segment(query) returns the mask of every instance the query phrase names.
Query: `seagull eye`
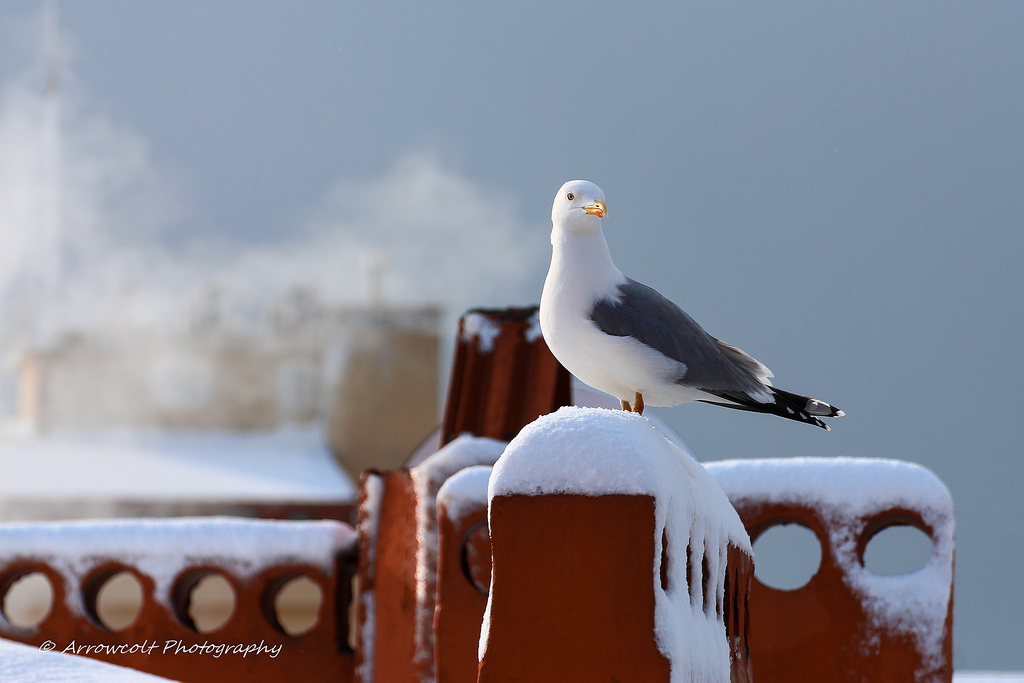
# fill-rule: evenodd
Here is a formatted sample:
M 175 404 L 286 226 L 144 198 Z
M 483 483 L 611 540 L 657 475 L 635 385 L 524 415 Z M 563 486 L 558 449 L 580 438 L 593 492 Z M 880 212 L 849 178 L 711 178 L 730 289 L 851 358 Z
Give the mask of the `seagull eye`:
M 570 201 L 574 200 L 575 197 L 573 193 L 569 192 L 571 193 L 567 193 L 566 198 Z

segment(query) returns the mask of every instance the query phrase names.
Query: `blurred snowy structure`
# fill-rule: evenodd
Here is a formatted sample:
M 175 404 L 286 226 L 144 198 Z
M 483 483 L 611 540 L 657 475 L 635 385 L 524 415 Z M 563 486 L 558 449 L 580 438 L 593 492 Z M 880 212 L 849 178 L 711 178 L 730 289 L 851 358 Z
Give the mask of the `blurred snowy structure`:
M 317 244 L 304 250 L 273 245 L 223 252 L 202 244 L 171 249 L 161 236 L 187 213 L 179 184 L 158 169 L 145 139 L 109 119 L 68 67 L 56 0 L 48 0 L 23 43 L 40 47 L 18 56 L 0 44 L 0 354 L 0 466 L 8 475 L 0 489 L 0 519 L 49 519 L 85 516 L 218 514 L 346 516 L 355 495 L 351 480 L 367 467 L 396 467 L 437 424 L 439 308 L 422 305 L 423 293 L 399 306 L 384 299 L 385 277 L 416 276 L 399 268 L 385 274 L 384 256 L 359 240 L 320 244 L 324 230 L 304 236 Z
M 0 431 L 42 435 L 71 430 L 271 431 L 286 426 L 324 425 L 333 451 L 341 457 L 364 457 L 348 465 L 353 474 L 385 457 L 403 458 L 437 422 L 437 309 L 419 304 L 427 298 L 421 287 L 399 307 L 384 298 L 384 251 L 397 265 L 388 274 L 392 281 L 423 279 L 383 245 L 361 238 L 398 229 L 411 214 L 403 211 L 367 223 L 329 213 L 302 235 L 302 248 L 278 244 L 223 249 L 203 243 L 170 247 L 168 229 L 183 221 L 189 204 L 179 183 L 159 169 L 144 138 L 111 120 L 70 67 L 55 0 L 47 1 L 41 14 L 25 25 L 24 53 L 0 44 L 0 313 Z M 421 170 L 430 195 L 467 194 L 457 182 Z M 450 223 L 451 215 L 430 210 L 436 220 Z M 365 282 L 362 304 L 355 290 Z M 378 429 L 383 421 L 401 428 Z
M 191 430 L 271 430 L 283 426 L 332 421 L 346 399 L 376 401 L 375 394 L 413 353 L 413 365 L 421 369 L 418 385 L 386 397 L 392 408 L 414 395 L 422 417 L 409 416 L 424 434 L 436 424 L 438 310 L 433 308 L 326 307 L 308 290 L 293 290 L 271 309 L 262 324 L 253 326 L 234 325 L 225 316 L 218 294 L 213 290 L 196 306 L 183 329 L 169 332 L 147 329 L 100 328 L 79 332 L 68 330 L 48 343 L 25 346 L 12 353 L 17 377 L 17 418 L 32 432 L 131 428 Z M 383 357 L 367 359 L 370 348 L 380 351 Z
M 147 515 L 242 514 L 248 516 L 324 516 L 345 519 L 356 495 L 352 482 L 365 467 L 396 467 L 437 424 L 439 310 L 428 307 L 326 307 L 310 293 L 296 290 L 277 303 L 259 325 L 245 326 L 224 313 L 219 297 L 211 292 L 177 331 L 112 328 L 65 333 L 49 343 L 6 349 L 14 370 L 11 392 L 17 394 L 17 413 L 0 432 L 0 466 L 8 474 L 0 488 L 0 519 L 50 519 Z
M 218 294 L 212 291 L 193 307 L 188 320 L 166 332 L 152 329 L 95 328 L 81 332 L 67 331 L 48 342 L 6 349 L 15 373 L 17 432 L 42 438 L 109 432 L 175 433 L 182 434 L 236 432 L 271 433 L 286 429 L 321 429 L 331 450 L 354 478 L 368 466 L 397 466 L 437 424 L 439 310 L 431 307 L 326 306 L 310 291 L 294 290 L 277 303 L 258 324 L 242 324 L 227 312 Z

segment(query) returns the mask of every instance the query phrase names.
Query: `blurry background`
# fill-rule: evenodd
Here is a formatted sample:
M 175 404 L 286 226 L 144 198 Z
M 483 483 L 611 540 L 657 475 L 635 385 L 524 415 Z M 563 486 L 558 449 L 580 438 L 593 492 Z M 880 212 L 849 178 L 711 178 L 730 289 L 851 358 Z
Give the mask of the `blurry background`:
M 1024 5 L 1013 2 L 864 2 L 842 8 L 811 1 L 755 5 L 652 3 L 370 3 L 227 1 L 63 3 L 44 12 L 39 1 L 9 0 L 0 5 L 0 332 L 4 348 L 50 348 L 69 333 L 122 327 L 157 332 L 198 326 L 211 313 L 243 330 L 288 296 L 330 307 L 381 299 L 401 306 L 442 305 L 441 358 L 446 360 L 456 316 L 470 306 L 536 303 L 549 259 L 550 200 L 562 181 L 579 177 L 600 183 L 608 198 L 607 237 L 619 268 L 677 301 L 713 334 L 739 346 L 772 367 L 780 387 L 830 400 L 848 413 L 830 433 L 775 419 L 698 405 L 658 410 L 702 460 L 795 455 L 894 457 L 925 464 L 950 486 L 957 507 L 956 668 L 1024 668 L 1020 590 L 1024 421 L 1016 414 L 1023 384 L 1024 209 Z M 12 357 L 0 373 L 0 414 L 14 419 L 19 398 Z

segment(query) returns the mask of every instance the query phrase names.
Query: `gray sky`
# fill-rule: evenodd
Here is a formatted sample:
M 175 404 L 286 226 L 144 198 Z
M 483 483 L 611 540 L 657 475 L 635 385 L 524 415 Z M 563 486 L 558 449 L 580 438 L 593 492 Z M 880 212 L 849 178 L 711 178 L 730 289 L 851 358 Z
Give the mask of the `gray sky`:
M 298 271 L 323 271 L 318 282 L 335 297 L 359 295 L 342 287 L 356 252 L 383 250 L 391 264 L 395 299 L 426 296 L 458 309 L 477 304 L 536 303 L 549 259 L 550 200 L 562 181 L 583 177 L 603 186 L 610 206 L 605 232 L 619 268 L 673 298 L 713 334 L 739 346 L 773 368 L 778 386 L 831 401 L 848 412 L 828 433 L 790 422 L 699 405 L 660 410 L 701 459 L 799 455 L 892 457 L 924 463 L 948 483 L 957 507 L 956 665 L 960 669 L 1024 668 L 1019 570 L 1024 560 L 1018 492 L 1024 482 L 1024 421 L 1016 414 L 1024 379 L 1022 306 L 1024 239 L 1024 3 L 1000 2 L 720 3 L 395 3 L 105 0 L 62 4 L 61 23 L 72 52 L 66 80 L 68 125 L 79 125 L 78 152 L 100 149 L 131 170 L 99 172 L 92 204 L 96 215 L 88 244 L 132 244 L 173 264 L 166 278 L 195 277 L 197 261 L 244 286 L 250 273 L 284 284 Z M 9 0 L 0 7 L 0 76 L 31 85 L 39 3 Z M 123 195 L 149 197 L 144 205 L 105 220 Z M 467 264 L 463 279 L 449 279 L 453 260 Z M 390 226 L 406 216 L 415 232 Z M 283 268 L 308 258 L 316 267 Z

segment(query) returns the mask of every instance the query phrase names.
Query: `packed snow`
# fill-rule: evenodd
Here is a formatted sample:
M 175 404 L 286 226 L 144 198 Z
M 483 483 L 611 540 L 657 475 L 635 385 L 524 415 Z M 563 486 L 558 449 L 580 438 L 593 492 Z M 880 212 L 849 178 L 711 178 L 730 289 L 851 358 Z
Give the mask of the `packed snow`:
M 462 317 L 462 340 L 469 342 L 475 338 L 477 342 L 477 348 L 480 352 L 489 353 L 493 351 L 495 341 L 502 333 L 501 326 L 496 323 L 483 313 L 476 311 L 470 311 Z
M 799 504 L 818 510 L 829 526 L 830 538 L 821 540 L 831 545 L 835 559 L 842 569 L 851 588 L 857 593 L 877 628 L 904 634 L 914 639 L 927 669 L 934 670 L 943 660 L 945 620 L 952 595 L 954 539 L 954 520 L 952 499 L 947 488 L 933 473 L 920 465 L 894 460 L 851 458 L 788 458 L 756 460 L 736 460 L 708 463 L 707 469 L 736 504 L 744 502 Z M 932 530 L 932 553 L 926 565 L 909 574 L 886 576 L 872 573 L 859 561 L 857 547 L 867 519 L 894 508 L 917 511 L 926 526 Z
M 463 469 L 448 479 L 442 486 L 438 492 L 437 498 L 439 506 L 443 505 L 450 519 L 459 519 L 472 512 L 486 508 L 488 503 L 488 488 L 489 480 L 493 467 L 484 465 L 479 465 Z
M 15 683 L 167 683 L 171 680 L 88 658 L 59 652 L 42 652 L 35 647 L 0 639 L 0 680 Z
M 355 485 L 332 458 L 320 429 L 293 427 L 270 432 L 244 433 L 214 433 L 101 432 L 31 436 L 0 435 L 0 519 L 24 519 L 25 508 L 33 509 L 51 501 L 56 505 L 124 500 L 212 502 L 217 501 L 354 501 Z
M 359 534 L 363 537 L 374 541 L 360 543 L 360 552 L 367 555 L 360 560 L 361 566 L 368 568 L 368 582 L 372 584 L 376 559 L 375 554 L 383 492 L 383 479 L 378 475 L 371 472 L 362 480 L 362 495 L 359 508 Z M 358 599 L 361 603 L 365 619 L 359 627 L 358 639 L 359 657 L 355 672 L 359 681 L 373 681 L 373 667 L 376 642 L 375 637 L 375 599 L 374 590 L 369 586 L 361 584 Z
M 605 408 L 611 410 L 621 410 L 621 402 L 612 396 L 594 389 L 574 379 L 572 389 L 573 405 L 580 407 L 599 408 Z M 658 417 L 652 414 L 643 415 L 659 433 L 674 444 L 689 457 L 694 458 L 693 453 L 680 437 Z
M 489 353 L 494 350 L 495 340 L 504 333 L 501 325 L 493 320 L 486 314 L 477 310 L 473 310 L 466 313 L 462 318 L 461 339 L 466 342 L 471 342 L 476 338 L 477 350 L 483 353 Z M 542 336 L 539 320 L 539 314 L 535 311 L 528 321 L 528 326 L 523 332 L 524 339 L 529 343 L 533 343 Z
M 668 590 L 661 588 L 661 556 L 656 557 L 651 571 L 652 589 L 656 595 L 655 634 L 658 648 L 671 663 L 672 681 L 729 680 L 730 674 L 729 646 L 722 616 L 727 552 L 730 544 L 751 554 L 749 539 L 737 514 L 718 485 L 696 461 L 663 435 L 643 416 L 619 410 L 565 407 L 526 426 L 507 448 L 490 475 L 489 501 L 499 496 L 565 494 L 601 496 L 612 494 L 650 495 L 655 498 L 655 547 L 660 548 L 663 532 L 667 540 L 669 557 L 686 558 L 688 545 L 695 557 L 706 557 L 710 572 L 709 589 L 715 593 L 706 600 L 714 609 L 705 610 L 705 596 L 690 596 L 687 586 L 701 587 L 701 576 L 686 577 L 687 562 L 669 562 Z M 489 600 L 482 626 L 479 657 L 486 653 L 490 608 Z M 701 572 L 701 562 L 695 562 L 693 572 Z

